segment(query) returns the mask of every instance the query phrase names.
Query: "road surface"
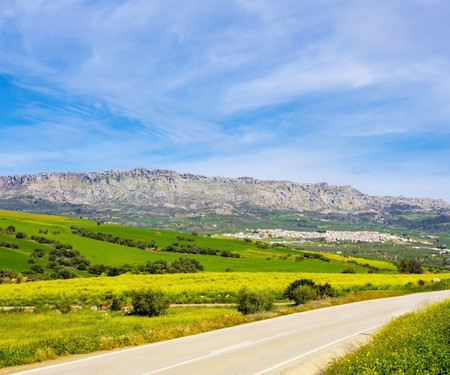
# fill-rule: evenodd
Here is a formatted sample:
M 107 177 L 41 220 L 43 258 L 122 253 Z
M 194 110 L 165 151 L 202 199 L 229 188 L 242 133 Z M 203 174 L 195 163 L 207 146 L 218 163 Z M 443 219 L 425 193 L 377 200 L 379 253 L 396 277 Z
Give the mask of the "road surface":
M 40 364 L 38 368 L 14 369 L 16 374 L 48 375 L 103 374 L 147 375 L 192 374 L 199 375 L 222 374 L 257 375 L 278 373 L 282 368 L 314 357 L 339 343 L 375 329 L 388 322 L 391 318 L 413 310 L 426 304 L 450 298 L 450 291 L 439 291 L 366 301 L 298 313 L 205 333 L 157 343 L 86 356 L 80 359 L 62 361 L 50 365 Z

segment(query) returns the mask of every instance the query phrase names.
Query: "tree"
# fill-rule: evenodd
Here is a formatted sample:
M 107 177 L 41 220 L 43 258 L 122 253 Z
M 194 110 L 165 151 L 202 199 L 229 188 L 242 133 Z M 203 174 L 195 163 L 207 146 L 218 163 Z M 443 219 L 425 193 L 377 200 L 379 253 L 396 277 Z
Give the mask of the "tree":
M 242 312 L 244 315 L 251 314 L 264 311 L 270 311 L 273 307 L 273 297 L 270 293 L 263 291 L 251 291 L 245 288 L 239 291 L 238 298 L 238 311 Z
M 419 274 L 423 273 L 423 270 L 421 265 L 419 261 L 415 260 L 416 259 L 410 260 L 406 259 L 402 259 L 401 263 L 400 261 L 399 269 L 401 273 L 415 273 Z
M 132 296 L 133 314 L 135 315 L 152 317 L 153 316 L 158 316 L 166 312 L 170 304 L 169 297 L 161 291 L 157 291 L 149 289 L 145 290 L 143 289 L 136 291 L 132 292 Z
M 300 285 L 291 292 L 292 296 L 296 306 L 307 302 L 316 298 L 316 292 L 314 288 L 308 285 Z
M 43 274 L 44 272 L 44 267 L 40 264 L 33 264 L 31 267 L 31 271 L 35 272 L 36 273 Z
M 301 285 L 305 285 L 309 286 L 312 288 L 316 287 L 315 286 L 315 282 L 309 279 L 298 279 L 291 283 L 286 289 L 284 293 L 285 298 L 293 300 L 294 298 L 293 292 L 297 287 Z

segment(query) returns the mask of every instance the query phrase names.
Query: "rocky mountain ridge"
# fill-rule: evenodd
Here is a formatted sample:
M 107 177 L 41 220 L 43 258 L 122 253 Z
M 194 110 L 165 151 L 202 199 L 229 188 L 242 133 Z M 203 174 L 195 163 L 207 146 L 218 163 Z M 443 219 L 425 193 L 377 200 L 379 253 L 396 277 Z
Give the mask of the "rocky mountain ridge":
M 323 214 L 356 214 L 367 213 L 384 216 L 388 215 L 421 213 L 434 214 L 450 214 L 450 204 L 442 200 L 426 198 L 384 197 L 366 195 L 349 186 L 336 186 L 325 183 L 310 184 L 285 181 L 260 180 L 249 177 L 234 178 L 214 177 L 179 173 L 167 170 L 148 170 L 141 167 L 128 171 L 115 171 L 80 173 L 71 172 L 63 173 L 46 172 L 30 175 L 0 176 L 0 200 L 23 198 L 38 199 L 59 204 L 124 207 L 129 206 L 146 207 L 150 206 L 184 210 L 197 213 L 238 214 L 251 214 L 255 212 L 266 211 L 300 213 L 313 212 Z

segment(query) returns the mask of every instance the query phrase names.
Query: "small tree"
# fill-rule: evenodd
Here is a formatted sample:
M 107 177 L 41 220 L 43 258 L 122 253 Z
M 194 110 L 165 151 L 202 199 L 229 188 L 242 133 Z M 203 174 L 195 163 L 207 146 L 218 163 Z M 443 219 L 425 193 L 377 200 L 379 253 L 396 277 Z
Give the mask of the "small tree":
M 119 311 L 123 309 L 125 305 L 125 296 L 123 295 L 113 295 L 112 297 L 112 301 L 110 306 L 110 310 L 115 311 Z
M 239 291 L 238 298 L 238 311 L 239 311 L 246 315 L 264 311 L 270 311 L 273 307 L 273 297 L 270 293 L 263 291 L 251 291 L 245 288 Z
M 158 316 L 166 312 L 170 304 L 169 297 L 161 291 L 156 291 L 150 289 L 146 290 L 145 289 L 132 292 L 132 296 L 133 314 L 135 315 L 152 317 L 153 316 Z
M 314 280 L 306 279 L 299 279 L 289 284 L 284 293 L 284 297 L 288 299 L 294 300 L 296 304 L 300 304 L 312 299 L 319 299 L 325 297 L 331 297 L 335 296 L 335 291 L 329 283 L 322 284 L 315 284 Z M 309 287 L 297 289 L 301 286 Z M 313 291 L 312 298 L 310 298 L 311 294 L 310 291 Z
M 38 257 L 41 258 L 45 255 L 45 251 L 43 249 L 37 248 L 35 249 L 34 249 L 31 255 L 34 257 Z
M 315 286 L 315 282 L 313 280 L 307 279 L 298 279 L 291 283 L 286 289 L 284 293 L 285 298 L 293 300 L 294 298 L 293 292 L 297 287 L 301 285 L 305 285 L 309 286 L 312 288 L 316 287 Z
M 296 306 L 307 302 L 316 298 L 316 292 L 314 288 L 308 285 L 300 285 L 292 291 L 292 296 Z
M 421 265 L 419 261 L 415 260 L 402 259 L 401 263 L 400 261 L 399 269 L 401 273 L 415 273 L 419 274 L 423 273 L 423 270 Z
M 44 272 L 44 267 L 40 264 L 33 264 L 31 267 L 31 271 L 41 274 L 45 273 Z

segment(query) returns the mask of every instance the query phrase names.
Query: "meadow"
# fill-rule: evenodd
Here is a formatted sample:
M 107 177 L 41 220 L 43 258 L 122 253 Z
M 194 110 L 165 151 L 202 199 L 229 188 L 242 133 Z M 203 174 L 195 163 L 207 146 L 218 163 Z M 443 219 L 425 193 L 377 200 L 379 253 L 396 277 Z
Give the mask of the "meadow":
M 244 287 L 255 290 L 266 290 L 271 292 L 277 300 L 282 300 L 284 291 L 289 284 L 297 279 L 308 278 L 319 284 L 330 283 L 341 295 L 352 291 L 376 289 L 404 289 L 408 283 L 417 284 L 419 280 L 428 282 L 435 278 L 447 279 L 450 274 L 392 274 L 388 275 L 380 274 L 343 274 L 276 272 L 204 272 L 193 274 L 137 275 L 126 274 L 114 277 L 102 277 L 80 278 L 65 280 L 39 281 L 28 283 L 0 285 L 0 306 L 36 306 L 66 302 L 79 305 L 101 305 L 113 295 L 119 295 L 128 293 L 133 290 L 144 288 L 160 289 L 170 296 L 172 303 L 194 303 L 235 302 L 238 291 Z
M 16 231 L 26 233 L 28 237 L 35 235 L 70 244 L 89 260 L 93 264 L 103 264 L 114 267 L 120 267 L 126 264 L 144 264 L 149 260 L 154 261 L 160 259 L 172 262 L 182 256 L 188 256 L 199 261 L 207 272 L 222 272 L 228 269 L 241 272 L 297 272 L 338 273 L 349 267 L 344 258 L 327 262 L 314 259 L 305 259 L 301 262 L 295 261 L 296 256 L 301 255 L 300 250 L 277 247 L 270 247 L 266 249 L 257 248 L 257 244 L 234 239 L 225 239 L 152 229 L 135 228 L 112 224 L 100 224 L 90 220 L 48 215 L 42 215 L 0 210 L 0 226 L 4 229 L 11 225 L 15 227 Z M 8 268 L 18 271 L 29 270 L 31 265 L 27 263 L 29 254 L 35 248 L 42 248 L 48 253 L 51 247 L 22 239 L 17 239 L 10 235 L 0 234 L 5 241 L 14 242 L 19 245 L 19 250 L 0 248 L 0 268 Z M 73 226 L 83 228 L 90 232 L 99 232 L 136 241 L 154 242 L 157 247 L 156 251 L 149 251 L 75 235 L 72 230 Z M 204 248 L 213 248 L 240 254 L 241 258 L 233 258 L 193 254 L 168 253 L 160 250 L 175 243 L 186 244 L 194 244 Z M 367 273 L 368 269 L 358 265 L 350 266 L 358 273 Z M 386 269 L 393 264 L 386 262 Z M 179 240 L 180 236 L 186 240 Z

